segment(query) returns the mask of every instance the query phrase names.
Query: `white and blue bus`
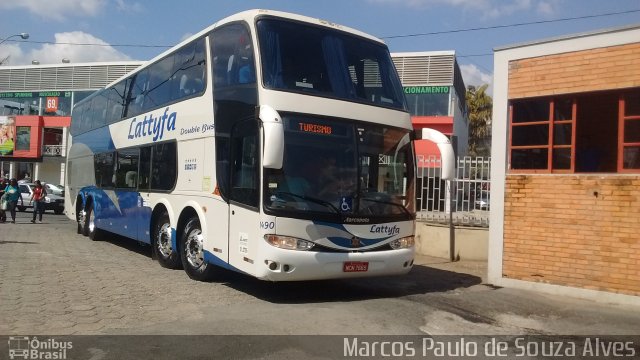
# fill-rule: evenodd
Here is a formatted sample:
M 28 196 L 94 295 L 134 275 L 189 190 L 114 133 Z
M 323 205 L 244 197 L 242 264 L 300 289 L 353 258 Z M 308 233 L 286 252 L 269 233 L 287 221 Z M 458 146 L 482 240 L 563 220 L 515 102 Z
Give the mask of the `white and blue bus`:
M 74 106 L 71 129 L 72 141 L 67 164 L 67 214 L 77 222 L 78 231 L 94 240 L 108 232 L 118 234 L 151 245 L 155 257 L 164 268 L 184 268 L 191 279 L 209 279 L 218 266 L 272 281 L 304 280 L 402 274 L 411 270 L 414 260 L 415 168 L 411 121 L 406 107 L 403 90 L 386 45 L 370 35 L 326 21 L 276 11 L 252 10 L 224 18 Z

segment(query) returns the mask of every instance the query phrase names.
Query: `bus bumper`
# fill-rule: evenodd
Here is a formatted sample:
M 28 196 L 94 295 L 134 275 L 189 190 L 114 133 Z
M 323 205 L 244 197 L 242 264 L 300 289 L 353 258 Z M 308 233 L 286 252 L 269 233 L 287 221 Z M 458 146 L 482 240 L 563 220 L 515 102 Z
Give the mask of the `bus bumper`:
M 322 252 L 287 250 L 274 247 L 264 243 L 261 252 L 266 255 L 257 262 L 256 276 L 260 279 L 274 281 L 292 281 L 332 279 L 395 275 L 407 274 L 413 266 L 415 252 L 413 248 L 383 251 L 361 252 Z

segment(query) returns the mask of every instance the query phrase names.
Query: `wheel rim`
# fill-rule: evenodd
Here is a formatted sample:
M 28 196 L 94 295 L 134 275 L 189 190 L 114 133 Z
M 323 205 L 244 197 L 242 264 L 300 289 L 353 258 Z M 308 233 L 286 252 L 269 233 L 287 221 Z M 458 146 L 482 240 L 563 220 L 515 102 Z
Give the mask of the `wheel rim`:
M 157 241 L 156 245 L 158 250 L 163 257 L 168 257 L 173 253 L 172 241 L 171 228 L 169 223 L 163 223 L 158 230 L 156 235 L 157 237 Z
M 203 239 L 202 233 L 200 229 L 193 229 L 188 235 L 185 245 L 185 252 L 186 258 L 190 266 L 196 269 L 200 268 L 204 262 Z
M 91 210 L 89 215 L 89 219 L 88 228 L 90 233 L 93 233 L 95 229 L 95 218 L 94 211 Z

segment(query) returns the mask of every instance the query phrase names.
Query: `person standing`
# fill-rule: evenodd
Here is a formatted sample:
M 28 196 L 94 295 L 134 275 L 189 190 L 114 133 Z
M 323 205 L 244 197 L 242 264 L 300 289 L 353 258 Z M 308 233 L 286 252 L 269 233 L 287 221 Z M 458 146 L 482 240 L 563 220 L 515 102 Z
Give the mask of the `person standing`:
M 6 222 L 6 211 L 4 211 L 8 209 L 8 201 L 6 196 L 5 195 L 5 189 L 9 182 L 4 180 L 6 179 L 2 179 L 1 181 L 0 179 L 0 205 L 1 203 L 0 212 L 0 223 L 2 223 Z
M 33 202 L 33 217 L 30 223 L 35 223 L 36 219 L 36 215 L 39 215 L 38 222 L 42 224 L 42 219 L 44 211 L 44 199 L 47 194 L 45 189 L 41 184 L 40 180 L 36 180 L 30 202 Z
M 9 211 L 12 219 L 12 223 L 15 223 L 16 212 L 16 208 L 17 204 L 20 194 L 18 185 L 17 180 L 14 178 L 10 180 L 9 186 L 8 184 L 4 189 L 6 198 L 8 202 L 7 211 Z

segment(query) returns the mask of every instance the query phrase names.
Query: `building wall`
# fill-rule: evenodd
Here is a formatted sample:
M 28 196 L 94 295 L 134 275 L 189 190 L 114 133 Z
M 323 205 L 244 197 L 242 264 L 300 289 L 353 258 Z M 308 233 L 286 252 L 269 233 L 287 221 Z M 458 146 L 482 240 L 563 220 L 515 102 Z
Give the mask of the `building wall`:
M 509 66 L 509 99 L 572 93 L 581 93 L 593 91 L 618 89 L 640 86 L 640 43 L 613 46 L 546 56 L 510 61 Z
M 510 175 L 506 178 L 503 275 L 508 278 L 614 292 L 631 295 L 640 295 L 640 223 L 636 218 L 640 211 L 640 175 L 571 175 Z
M 640 207 L 640 174 L 603 173 L 599 174 L 512 174 L 508 168 L 509 130 L 509 102 L 514 99 L 563 94 L 583 94 L 598 90 L 616 89 L 640 86 L 637 61 L 640 35 L 640 25 L 540 41 L 496 49 L 494 59 L 494 99 L 492 131 L 491 204 L 489 244 L 488 279 L 491 284 L 541 291 L 564 296 L 579 296 L 599 301 L 638 304 L 640 292 L 640 248 L 638 242 L 640 228 L 636 224 Z M 599 77 L 607 77 L 606 83 L 600 83 Z M 598 76 L 589 76 L 591 71 L 598 72 Z M 603 67 L 609 70 L 605 73 L 599 69 Z M 627 72 L 623 77 L 619 75 L 620 71 Z M 610 53 L 617 54 L 612 59 Z

